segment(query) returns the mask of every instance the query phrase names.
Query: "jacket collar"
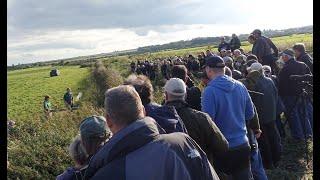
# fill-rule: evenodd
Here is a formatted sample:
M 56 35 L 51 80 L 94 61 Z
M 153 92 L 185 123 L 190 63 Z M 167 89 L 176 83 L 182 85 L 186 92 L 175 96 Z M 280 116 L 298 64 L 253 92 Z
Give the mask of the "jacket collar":
M 170 101 L 165 103 L 165 105 L 172 106 L 173 106 L 177 109 L 183 108 L 186 107 L 190 107 L 185 101 L 181 100 L 173 100 L 175 101 Z

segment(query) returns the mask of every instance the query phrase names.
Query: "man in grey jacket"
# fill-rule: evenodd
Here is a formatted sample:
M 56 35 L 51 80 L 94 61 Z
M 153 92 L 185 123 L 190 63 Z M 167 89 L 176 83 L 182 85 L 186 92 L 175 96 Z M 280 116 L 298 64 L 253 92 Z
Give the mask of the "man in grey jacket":
M 132 180 L 144 179 L 161 180 L 193 180 L 219 179 L 216 173 L 210 164 L 205 154 L 192 138 L 190 138 L 187 134 L 178 132 L 169 134 L 161 134 L 165 132 L 156 123 L 152 118 L 145 116 L 145 111 L 141 101 L 139 95 L 133 87 L 129 85 L 122 85 L 108 90 L 105 95 L 105 110 L 107 123 L 111 131 L 114 135 L 99 151 L 90 161 L 89 166 L 85 175 L 85 179 Z

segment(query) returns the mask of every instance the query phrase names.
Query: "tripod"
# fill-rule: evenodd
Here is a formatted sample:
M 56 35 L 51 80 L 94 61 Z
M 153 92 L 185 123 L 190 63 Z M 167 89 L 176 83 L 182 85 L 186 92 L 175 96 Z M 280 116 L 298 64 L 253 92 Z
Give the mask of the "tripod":
M 291 109 L 288 114 L 288 118 L 287 118 L 284 124 L 284 126 L 287 124 L 288 120 L 291 116 L 292 113 L 294 109 L 298 104 L 298 102 L 301 102 L 302 109 L 302 113 L 298 112 L 301 125 L 303 126 L 302 128 L 304 135 L 305 147 L 305 151 L 306 155 L 307 167 L 309 164 L 308 147 L 307 135 L 306 128 L 306 119 L 305 121 L 306 114 L 307 98 L 308 100 L 309 96 L 306 90 L 306 88 L 307 85 L 312 87 L 313 86 L 305 82 L 305 87 L 301 89 L 303 90 L 297 98 L 295 102 L 295 103 Z

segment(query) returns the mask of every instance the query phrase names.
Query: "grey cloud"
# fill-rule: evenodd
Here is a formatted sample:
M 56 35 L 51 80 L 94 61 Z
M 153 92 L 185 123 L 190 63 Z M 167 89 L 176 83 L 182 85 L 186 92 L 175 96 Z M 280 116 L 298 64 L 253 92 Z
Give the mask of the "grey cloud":
M 208 18 L 209 10 L 217 10 L 220 8 L 217 4 L 214 6 L 209 5 L 200 7 L 205 1 L 190 0 L 188 1 L 182 1 L 159 0 L 111 0 L 107 1 L 91 0 L 57 0 L 53 1 L 31 0 L 22 0 L 18 1 L 12 1 L 8 9 L 8 25 L 20 29 L 32 30 L 47 29 L 82 29 L 105 28 L 130 28 L 148 26 L 179 24 L 191 24 L 210 23 L 214 17 Z

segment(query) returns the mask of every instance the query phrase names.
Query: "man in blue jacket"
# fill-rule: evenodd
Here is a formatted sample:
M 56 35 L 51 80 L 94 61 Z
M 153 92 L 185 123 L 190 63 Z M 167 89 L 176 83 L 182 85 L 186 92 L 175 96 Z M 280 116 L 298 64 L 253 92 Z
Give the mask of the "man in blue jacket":
M 210 81 L 204 90 L 202 100 L 202 110 L 210 115 L 229 143 L 229 151 L 220 155 L 219 157 L 223 163 L 219 163 L 218 167 L 224 169 L 225 173 L 231 176 L 235 179 L 252 179 L 252 174 L 250 166 L 250 147 L 247 136 L 246 121 L 251 120 L 254 115 L 253 103 L 245 86 L 240 82 L 225 75 L 225 65 L 223 59 L 218 56 L 207 58 L 205 70 Z
M 143 105 L 137 91 L 131 85 L 122 85 L 108 90 L 105 95 L 105 113 L 107 123 L 113 135 L 107 143 L 91 159 L 87 170 L 85 174 L 85 179 L 100 180 L 100 179 L 117 180 L 141 180 L 139 179 L 154 180 L 214 180 L 219 179 L 216 173 L 210 164 L 205 154 L 192 138 L 186 134 L 180 132 L 168 134 L 164 134 L 151 117 L 146 117 Z

